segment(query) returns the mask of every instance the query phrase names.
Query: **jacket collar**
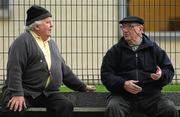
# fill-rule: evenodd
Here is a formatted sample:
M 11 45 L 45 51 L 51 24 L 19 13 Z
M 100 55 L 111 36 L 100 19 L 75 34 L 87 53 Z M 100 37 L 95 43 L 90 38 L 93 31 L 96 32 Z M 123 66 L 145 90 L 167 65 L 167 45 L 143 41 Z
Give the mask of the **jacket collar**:
M 142 36 L 142 40 L 143 38 L 142 42 L 139 47 L 138 50 L 146 48 L 153 46 L 153 43 L 148 36 L 143 33 Z M 127 42 L 125 40 L 123 36 L 120 40 L 118 45 L 120 45 L 120 47 L 131 49 Z

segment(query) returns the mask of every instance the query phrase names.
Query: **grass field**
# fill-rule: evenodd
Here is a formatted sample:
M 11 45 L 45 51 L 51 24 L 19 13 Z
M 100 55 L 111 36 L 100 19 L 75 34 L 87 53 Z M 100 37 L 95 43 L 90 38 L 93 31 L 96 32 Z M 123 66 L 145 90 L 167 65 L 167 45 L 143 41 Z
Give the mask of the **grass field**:
M 164 87 L 163 88 L 163 92 L 180 92 L 180 84 L 178 85 L 168 85 Z M 96 92 L 108 92 L 106 88 L 102 85 L 96 85 Z M 74 91 L 65 86 L 62 86 L 61 89 L 62 92 L 72 92 Z

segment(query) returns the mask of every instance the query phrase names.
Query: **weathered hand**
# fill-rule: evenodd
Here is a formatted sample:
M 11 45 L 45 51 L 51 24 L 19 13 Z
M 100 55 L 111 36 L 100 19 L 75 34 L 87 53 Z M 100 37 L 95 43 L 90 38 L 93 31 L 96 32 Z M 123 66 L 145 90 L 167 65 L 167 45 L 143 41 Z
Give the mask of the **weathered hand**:
M 86 92 L 94 92 L 96 89 L 97 88 L 93 85 L 86 85 Z
M 158 65 L 157 68 L 156 73 L 152 73 L 151 76 L 152 79 L 155 80 L 159 80 L 162 74 L 162 71 L 160 67 Z
M 136 94 L 142 91 L 142 88 L 135 84 L 139 81 L 131 80 L 127 80 L 129 81 L 125 81 L 124 85 L 124 89 L 128 92 L 133 93 L 131 94 Z
M 10 110 L 16 111 L 19 110 L 17 111 L 22 111 L 23 108 L 27 108 L 26 105 L 25 100 L 23 96 L 16 96 L 12 97 L 9 101 L 7 105 L 8 108 L 10 108 Z

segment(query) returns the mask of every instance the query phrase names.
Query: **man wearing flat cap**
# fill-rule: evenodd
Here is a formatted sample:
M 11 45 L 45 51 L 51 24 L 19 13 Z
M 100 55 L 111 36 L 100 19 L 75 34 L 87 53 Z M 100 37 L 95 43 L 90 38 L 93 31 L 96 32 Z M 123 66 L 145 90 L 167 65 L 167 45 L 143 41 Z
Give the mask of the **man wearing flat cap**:
M 144 34 L 144 21 L 142 18 L 135 16 L 128 16 L 119 21 L 120 25 L 123 35 L 117 44 L 113 45 L 107 52 L 104 57 L 101 68 L 101 81 L 105 86 L 111 93 L 108 100 L 108 103 L 105 114 L 106 117 L 128 117 L 132 112 L 136 111 L 141 112 L 145 114 L 149 117 L 179 117 L 178 112 L 175 108 L 175 106 L 173 102 L 163 96 L 161 92 L 162 87 L 168 84 L 172 81 L 174 74 L 174 69 L 172 64 L 165 51 L 159 47 L 156 43 L 150 40 L 149 37 Z
M 5 82 L 3 89 L 1 101 L 2 101 L 2 110 L 3 112 L 2 117 L 8 116 L 13 117 L 18 117 L 22 116 L 24 110 L 29 107 L 46 107 L 48 114 L 52 117 L 69 117 L 72 115 L 73 105 L 67 98 L 60 93 L 59 88 L 62 83 L 74 90 L 79 91 L 94 91 L 95 87 L 84 84 L 81 80 L 79 80 L 66 64 L 61 55 L 55 42 L 51 39 L 52 21 L 52 16 L 50 12 L 44 8 L 36 5 L 32 5 L 27 11 L 26 26 L 26 30 L 19 36 L 16 39 L 10 47 L 9 50 L 7 68 L 7 78 Z

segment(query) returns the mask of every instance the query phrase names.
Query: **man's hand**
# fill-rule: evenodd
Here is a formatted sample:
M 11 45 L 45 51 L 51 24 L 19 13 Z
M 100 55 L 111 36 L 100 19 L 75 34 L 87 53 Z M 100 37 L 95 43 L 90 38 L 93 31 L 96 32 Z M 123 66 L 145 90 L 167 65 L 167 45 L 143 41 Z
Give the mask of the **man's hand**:
M 157 68 L 156 73 L 151 73 L 151 78 L 154 80 L 159 80 L 162 74 L 162 71 L 160 67 L 158 65 Z
M 131 80 L 127 80 L 129 81 L 125 81 L 124 85 L 124 89 L 128 92 L 133 93 L 131 94 L 136 94 L 142 91 L 142 88 L 135 84 L 139 81 Z
M 21 111 L 24 109 L 22 108 L 27 108 L 26 105 L 25 100 L 23 96 L 15 96 L 13 97 L 9 100 L 9 101 L 7 105 L 8 109 L 9 108 L 11 109 L 9 110 L 18 111 L 16 110 Z
M 92 85 L 86 85 L 86 90 L 85 88 L 86 92 L 94 92 L 96 89 L 96 87 Z

